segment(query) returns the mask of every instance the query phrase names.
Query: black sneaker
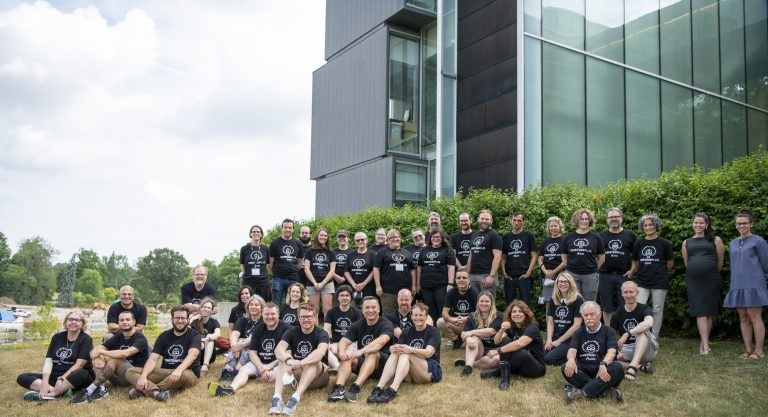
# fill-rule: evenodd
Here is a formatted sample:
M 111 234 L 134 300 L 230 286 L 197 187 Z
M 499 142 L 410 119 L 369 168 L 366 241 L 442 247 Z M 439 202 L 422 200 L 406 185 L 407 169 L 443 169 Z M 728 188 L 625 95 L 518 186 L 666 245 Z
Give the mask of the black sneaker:
M 97 389 L 89 395 L 88 396 L 88 401 L 91 402 L 96 402 L 108 397 L 109 395 L 107 390 L 102 386 L 100 389 Z
M 569 384 L 564 384 L 563 387 L 563 391 L 567 393 L 572 391 L 576 388 Z
M 396 395 L 397 393 L 398 392 L 390 387 L 380 395 L 378 397 L 378 403 L 387 403 L 391 401 Z
M 220 396 L 218 397 L 225 396 L 230 396 L 235 394 L 235 390 L 232 387 L 228 386 L 218 386 L 214 394 L 216 396 Z
M 460 375 L 463 376 L 469 376 L 471 375 L 473 371 L 473 367 L 468 365 L 465 365 Z
M 460 350 L 462 347 L 463 343 L 461 339 L 457 339 L 452 342 L 452 349 L 455 350 Z
M 577 399 L 585 397 L 584 392 L 580 389 L 574 389 L 574 390 L 567 393 L 566 396 L 566 404 L 570 404 L 577 400 Z
M 160 402 L 166 402 L 170 401 L 171 396 L 170 391 L 166 390 L 162 391 L 160 391 L 155 395 L 155 399 Z
M 356 384 L 353 383 L 348 390 L 345 391 L 344 397 L 348 402 L 354 403 L 356 402 L 360 391 L 360 387 Z
M 134 388 L 129 391 L 128 396 L 129 400 L 132 400 L 137 399 L 143 396 L 144 394 L 139 390 Z
M 382 390 L 379 386 L 375 386 L 372 391 L 370 395 L 367 398 L 367 402 L 370 403 L 379 403 L 378 399 L 381 394 L 382 394 Z
M 622 403 L 623 401 L 623 394 L 617 389 L 613 387 L 611 387 L 605 391 L 604 394 L 606 397 L 615 399 L 617 403 Z
M 86 390 L 81 390 L 70 402 L 71 405 L 79 405 L 86 404 L 91 401 L 89 401 L 89 395 Z
M 500 367 L 495 369 L 481 372 L 480 377 L 481 379 L 500 378 L 501 376 L 501 371 Z
M 462 367 L 466 365 L 466 361 L 463 359 L 458 359 L 454 361 L 454 366 L 457 367 Z
M 327 398 L 328 402 L 333 402 L 343 400 L 345 397 L 345 391 L 343 385 L 338 384 L 334 384 L 330 393 Z
M 233 370 L 222 370 L 221 375 L 219 378 L 219 381 L 230 381 L 234 379 L 237 374 L 237 371 Z

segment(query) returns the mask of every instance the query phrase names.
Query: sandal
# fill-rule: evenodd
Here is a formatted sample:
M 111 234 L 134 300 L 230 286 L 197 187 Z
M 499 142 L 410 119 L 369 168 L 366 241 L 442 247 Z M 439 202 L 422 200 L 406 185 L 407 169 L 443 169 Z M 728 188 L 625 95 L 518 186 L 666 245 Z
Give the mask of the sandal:
M 637 377 L 637 368 L 633 366 L 629 366 L 625 372 L 624 379 L 625 379 L 629 381 L 635 381 Z
M 639 369 L 642 372 L 649 374 L 649 375 L 653 373 L 653 368 L 651 363 L 647 363 L 640 366 Z
M 712 352 L 710 348 L 700 348 L 699 353 L 699 355 L 704 356 L 711 355 Z
M 749 359 L 753 352 L 745 351 L 737 358 L 742 359 L 744 360 Z
M 763 353 L 759 353 L 755 352 L 751 354 L 750 354 L 748 358 L 749 359 L 751 360 L 756 359 L 760 359 L 764 358 L 764 354 Z

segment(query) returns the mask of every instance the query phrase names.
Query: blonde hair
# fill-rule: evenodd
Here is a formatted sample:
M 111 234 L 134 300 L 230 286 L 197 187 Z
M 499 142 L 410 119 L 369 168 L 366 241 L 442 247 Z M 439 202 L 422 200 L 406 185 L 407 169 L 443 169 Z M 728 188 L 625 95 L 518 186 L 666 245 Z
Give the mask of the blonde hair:
M 565 227 L 563 222 L 561 218 L 557 216 L 551 216 L 546 220 L 545 229 L 545 233 L 546 233 L 548 237 L 552 237 L 551 232 L 550 234 L 549 226 L 551 222 L 555 222 L 559 225 L 561 234 L 565 232 Z
M 574 212 L 571 218 L 571 223 L 574 228 L 578 228 L 579 224 L 579 220 L 582 214 L 587 214 L 590 222 L 589 227 L 591 228 L 595 226 L 596 220 L 594 213 L 590 210 L 586 208 L 580 208 Z
M 81 310 L 75 309 L 73 309 L 66 314 L 62 322 L 65 329 L 66 329 L 66 323 L 70 315 L 74 314 L 78 316 L 78 317 L 81 321 L 82 325 L 81 331 L 84 332 L 87 328 L 87 323 L 86 318 L 84 314 Z
M 497 314 L 497 310 L 495 304 L 495 300 L 493 294 L 489 291 L 485 290 L 480 293 L 478 297 L 478 305 L 480 297 L 486 296 L 490 298 L 491 302 L 491 306 L 488 315 L 484 317 L 480 311 L 479 307 L 476 307 L 474 314 L 474 318 L 477 329 L 481 329 L 490 327 L 490 326 L 496 318 Z
M 302 284 L 297 282 L 292 284 L 288 287 L 286 291 L 286 295 L 285 304 L 290 306 L 291 302 L 290 293 L 292 287 L 297 286 L 300 290 L 301 294 L 299 302 L 304 303 L 309 302 L 309 298 L 307 294 L 305 286 Z
M 557 281 L 561 278 L 565 279 L 569 282 L 570 286 L 565 298 L 567 304 L 569 305 L 576 301 L 580 295 L 578 289 L 574 280 L 571 274 L 567 272 L 562 272 L 555 278 L 555 287 L 552 294 L 552 301 L 558 306 L 563 299 L 559 289 L 557 285 Z

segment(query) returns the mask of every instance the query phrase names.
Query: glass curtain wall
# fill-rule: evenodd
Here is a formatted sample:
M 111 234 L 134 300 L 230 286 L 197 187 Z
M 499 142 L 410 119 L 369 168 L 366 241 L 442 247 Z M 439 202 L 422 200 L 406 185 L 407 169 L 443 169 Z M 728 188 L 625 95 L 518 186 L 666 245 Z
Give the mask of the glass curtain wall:
M 456 5 L 455 0 L 441 0 L 440 14 L 440 48 L 441 74 L 439 78 L 440 88 L 440 100 L 438 107 L 440 114 L 440 151 L 438 168 L 440 172 L 440 196 L 453 197 L 455 192 L 455 154 L 456 140 L 455 125 L 456 99 L 455 95 L 456 77 Z
M 418 40 L 394 33 L 390 33 L 389 40 L 389 99 L 388 112 L 389 116 L 387 149 L 391 151 L 414 154 L 419 154 L 419 131 L 418 127 L 419 95 L 419 44 Z

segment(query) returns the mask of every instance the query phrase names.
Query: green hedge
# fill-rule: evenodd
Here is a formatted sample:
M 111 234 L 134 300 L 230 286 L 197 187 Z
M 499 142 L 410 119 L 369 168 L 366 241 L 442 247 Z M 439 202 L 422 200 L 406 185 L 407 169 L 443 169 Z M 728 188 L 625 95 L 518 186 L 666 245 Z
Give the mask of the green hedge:
M 494 217 L 494 227 L 502 233 L 509 230 L 508 216 L 515 211 L 523 211 L 526 215 L 526 228 L 534 232 L 539 242 L 545 237 L 545 219 L 554 214 L 562 218 L 570 231 L 569 219 L 572 213 L 580 207 L 587 207 L 595 212 L 599 220 L 595 230 L 606 229 L 605 210 L 616 205 L 624 210 L 624 226 L 641 236 L 636 224 L 639 217 L 647 213 L 657 213 L 664 222 L 660 235 L 670 241 L 675 252 L 675 266 L 671 274 L 671 287 L 665 306 L 664 330 L 688 336 L 697 335 L 695 320 L 688 316 L 683 262 L 679 250 L 683 240 L 692 235 L 691 224 L 693 214 L 702 210 L 710 214 L 715 232 L 726 244 L 738 235 L 734 225 L 734 215 L 740 207 L 750 207 L 755 215 L 754 233 L 765 237 L 768 231 L 768 154 L 762 151 L 752 156 L 738 159 L 717 169 L 705 170 L 698 167 L 680 168 L 663 174 L 658 178 L 619 182 L 596 188 L 589 188 L 572 183 L 538 188 L 531 187 L 518 194 L 494 189 L 470 190 L 452 199 L 435 200 L 427 207 L 410 206 L 391 208 L 369 208 L 360 212 L 298 221 L 296 226 L 309 225 L 315 231 L 317 227 L 326 227 L 334 236 L 337 230 L 344 229 L 351 233 L 364 230 L 372 241 L 376 227 L 397 228 L 405 235 L 404 244 L 409 243 L 409 232 L 416 227 L 425 228 L 428 211 L 435 211 L 441 214 L 443 226 L 448 233 L 458 231 L 458 215 L 463 212 L 470 212 L 475 219 L 479 211 L 486 208 L 492 210 Z M 713 337 L 730 337 L 738 334 L 738 318 L 734 310 L 726 310 L 716 319 Z M 730 281 L 727 254 L 723 276 L 722 295 L 726 294 Z M 266 241 L 279 237 L 279 224 L 268 232 Z M 536 306 L 537 317 L 543 318 L 543 308 Z M 538 286 L 533 294 L 538 296 Z

